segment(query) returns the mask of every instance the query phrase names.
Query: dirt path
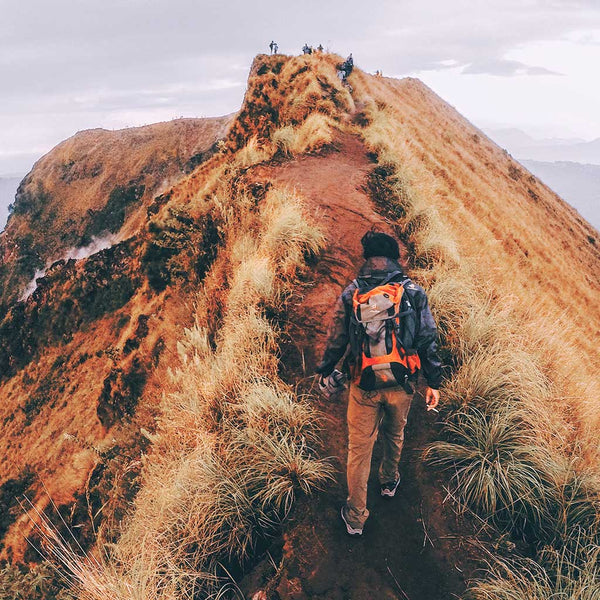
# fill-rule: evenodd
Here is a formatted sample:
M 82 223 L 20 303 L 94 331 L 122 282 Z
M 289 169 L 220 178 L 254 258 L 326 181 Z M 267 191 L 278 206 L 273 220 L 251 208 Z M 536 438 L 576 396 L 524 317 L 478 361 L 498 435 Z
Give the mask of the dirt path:
M 349 538 L 339 517 L 339 510 L 345 499 L 346 421 L 346 397 L 331 403 L 321 402 L 321 411 L 330 416 L 325 433 L 326 453 L 334 458 L 340 470 L 335 484 L 297 508 L 294 522 L 288 526 L 282 551 L 283 566 L 277 591 L 282 598 L 372 599 L 435 600 L 457 597 L 464 589 L 460 560 L 448 537 L 447 522 L 453 518 L 442 505 L 443 497 L 438 486 L 424 470 L 419 457 L 421 449 L 430 436 L 433 415 L 426 413 L 422 399 L 417 395 L 411 411 L 401 467 L 403 482 L 396 497 L 389 502 L 381 498 L 374 468 L 369 482 L 369 505 L 371 514 L 361 538 Z M 305 198 L 327 236 L 327 247 L 315 266 L 315 283 L 290 307 L 291 339 L 283 348 L 284 377 L 298 385 L 300 392 L 315 384 L 311 376 L 324 348 L 327 328 L 336 298 L 362 264 L 360 237 L 373 225 L 391 233 L 391 228 L 375 210 L 363 187 L 366 175 L 372 166 L 360 141 L 350 136 L 339 138 L 339 151 L 323 156 L 307 157 L 281 165 L 260 168 L 255 173 L 256 179 L 294 188 Z M 374 453 L 374 462 L 381 457 L 378 443 Z

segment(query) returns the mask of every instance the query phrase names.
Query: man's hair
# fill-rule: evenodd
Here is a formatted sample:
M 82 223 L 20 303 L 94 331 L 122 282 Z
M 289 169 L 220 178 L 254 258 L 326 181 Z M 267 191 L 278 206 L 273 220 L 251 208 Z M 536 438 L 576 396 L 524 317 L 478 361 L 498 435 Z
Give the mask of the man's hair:
M 386 257 L 394 260 L 398 260 L 400 255 L 397 241 L 392 237 L 382 232 L 370 230 L 361 238 L 361 242 L 363 249 L 363 256 L 366 260 L 371 257 L 380 256 Z

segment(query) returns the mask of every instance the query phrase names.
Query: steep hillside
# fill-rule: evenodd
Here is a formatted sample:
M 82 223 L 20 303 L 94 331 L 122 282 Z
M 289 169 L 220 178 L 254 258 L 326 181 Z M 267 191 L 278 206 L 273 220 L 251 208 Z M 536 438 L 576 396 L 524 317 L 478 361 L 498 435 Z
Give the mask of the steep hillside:
M 425 205 L 412 210 L 432 215 L 440 223 L 429 255 L 445 251 L 451 260 L 458 261 L 472 279 L 484 282 L 494 297 L 516 298 L 508 304 L 524 328 L 532 329 L 558 352 L 552 367 L 568 391 L 569 410 L 580 414 L 580 424 L 596 431 L 599 424 L 596 408 L 598 363 L 597 342 L 600 337 L 599 271 L 600 245 L 597 232 L 573 209 L 420 82 L 410 79 L 400 81 L 366 76 L 358 73 L 356 86 L 365 99 L 378 103 L 367 141 L 380 145 L 392 153 L 407 181 L 421 194 Z
M 13 211 L 6 228 L 0 237 L 0 307 L 15 298 L 40 269 L 63 256 L 69 249 L 87 246 L 96 238 L 118 233 L 118 239 L 124 239 L 136 233 L 146 222 L 145 208 L 160 191 L 169 188 L 177 179 L 190 172 L 210 154 L 216 141 L 225 135 L 232 116 L 210 119 L 181 119 L 146 126 L 115 131 L 101 129 L 82 131 L 60 144 L 37 162 L 18 188 Z
M 18 505 L 19 494 L 27 493 L 41 510 L 51 501 L 75 506 L 73 514 L 85 512 L 90 492 L 95 506 L 110 500 L 112 482 L 129 469 L 126 479 L 130 485 L 139 469 L 130 465 L 149 442 L 130 423 L 143 396 L 140 421 L 153 428 L 153 407 L 160 398 L 162 370 L 155 371 L 162 352 L 173 352 L 175 324 L 187 318 L 181 312 L 188 294 L 162 292 L 171 282 L 181 284 L 202 275 L 212 251 L 202 243 L 205 235 L 216 236 L 215 227 L 198 228 L 183 211 L 173 211 L 149 228 L 149 220 L 167 199 L 156 195 L 209 158 L 218 139 L 226 134 L 232 116 L 215 119 L 182 120 L 115 132 L 99 130 L 80 132 L 43 157 L 21 184 L 7 229 L 0 237 L 3 260 L 0 270 L 3 306 L 0 317 L 0 417 L 1 428 L 0 495 L 3 511 L 0 527 L 0 539 L 14 522 L 28 522 Z M 21 556 L 26 548 L 21 530 L 5 539 L 4 556 Z M 22 292 L 36 270 L 37 281 L 23 300 Z M 106 452 L 116 458 L 107 468 L 99 458 Z M 95 523 L 82 531 L 82 540 L 89 539 Z M 87 498 L 81 494 L 87 484 Z
M 0 334 L 2 436 L 0 441 L 3 556 L 16 562 L 24 556 L 23 534 L 64 569 L 81 599 L 240 597 L 271 598 L 403 598 L 435 600 L 460 595 L 470 584 L 475 598 L 551 597 L 555 586 L 599 585 L 597 564 L 599 501 L 597 438 L 600 241 L 595 230 L 557 196 L 416 79 L 394 80 L 354 71 L 347 87 L 337 78 L 337 55 L 256 57 L 243 104 L 233 121 L 214 121 L 216 129 L 230 125 L 226 138 L 187 173 L 161 187 L 158 180 L 130 203 L 119 193 L 110 204 L 120 226 L 116 244 L 86 257 L 53 264 L 26 302 L 9 289 Z M 426 287 L 441 330 L 446 373 L 439 424 L 416 396 L 403 461 L 404 485 L 392 504 L 382 505 L 371 491 L 372 516 L 360 541 L 346 537 L 337 513 L 344 496 L 345 418 L 343 400 L 334 405 L 315 398 L 313 374 L 336 297 L 360 266 L 359 237 L 372 226 L 398 235 L 412 277 Z M 33 222 L 38 208 L 25 202 L 10 223 L 13 247 L 23 248 L 19 223 Z M 80 216 L 77 244 L 95 221 L 92 191 Z M 526 588 L 534 580 L 542 595 L 494 595 L 489 586 Z M 470 583 L 484 565 L 482 558 L 507 560 L 483 583 Z M 10 255 L 5 264 L 5 282 L 24 277 Z M 134 176 L 116 169 L 105 185 L 128 185 Z M 26 490 L 34 505 L 26 517 L 15 499 Z M 26 581 L 7 566 L 3 580 L 24 586 Z M 56 229 L 51 243 L 63 253 L 74 242 L 61 240 Z M 66 212 L 57 202 L 51 222 L 64 223 Z M 64 523 L 48 505 L 54 500 Z
M 600 230 L 600 165 L 586 164 L 565 161 L 549 162 L 530 160 L 521 160 L 522 164 L 559 194 L 564 199 L 577 209 L 580 214 L 598 230 Z

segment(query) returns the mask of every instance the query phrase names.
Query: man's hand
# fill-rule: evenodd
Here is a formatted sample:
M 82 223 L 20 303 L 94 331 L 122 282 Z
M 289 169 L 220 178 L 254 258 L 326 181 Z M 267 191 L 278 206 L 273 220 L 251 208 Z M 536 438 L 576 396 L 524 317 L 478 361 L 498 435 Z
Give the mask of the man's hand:
M 436 408 L 439 404 L 440 394 L 439 390 L 433 389 L 428 387 L 426 391 L 425 400 L 427 407 L 427 411 L 432 410 Z
M 318 380 L 318 388 L 322 395 L 329 399 L 341 392 L 345 389 L 347 380 L 346 376 L 336 369 L 332 373 L 325 378 L 322 374 Z

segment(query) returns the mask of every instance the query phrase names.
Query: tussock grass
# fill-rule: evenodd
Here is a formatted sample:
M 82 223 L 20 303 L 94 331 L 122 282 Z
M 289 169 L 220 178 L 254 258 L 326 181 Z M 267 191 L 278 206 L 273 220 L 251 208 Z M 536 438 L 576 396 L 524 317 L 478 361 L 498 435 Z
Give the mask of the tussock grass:
M 571 552 L 574 559 L 579 559 L 578 553 L 581 548 L 581 539 L 593 544 L 600 545 L 600 497 L 598 493 L 600 486 L 597 475 L 589 469 L 582 468 L 576 459 L 569 457 L 553 456 L 546 468 L 551 477 L 552 505 L 548 520 L 545 527 L 546 537 L 546 542 L 553 547 Z
M 426 451 L 425 458 L 429 463 L 452 472 L 450 483 L 456 496 L 464 506 L 473 510 L 481 517 L 503 530 L 513 531 L 538 530 L 542 527 L 549 513 L 550 505 L 546 492 L 548 487 L 547 476 L 541 467 L 549 461 L 549 453 L 537 444 L 535 428 L 528 413 L 513 404 L 507 404 L 490 414 L 485 413 L 471 405 L 454 414 L 444 427 L 444 435 L 448 441 L 435 442 Z
M 567 551 L 551 551 L 546 554 L 546 565 L 543 566 L 532 560 L 498 560 L 491 566 L 488 580 L 477 582 L 470 590 L 467 597 L 470 600 L 597 600 L 600 596 L 600 546 L 592 544 L 587 545 L 581 544 L 579 555 L 584 557 L 579 561 L 574 561 Z
M 367 104 L 365 110 L 368 115 L 367 120 L 370 124 L 361 133 L 367 147 L 378 158 L 378 165 L 371 176 L 370 188 L 375 201 L 399 220 L 405 240 L 410 246 L 413 252 L 413 262 L 415 267 L 432 269 L 436 267 L 458 265 L 460 261 L 458 246 L 452 235 L 443 225 L 437 208 L 431 203 L 430 198 L 435 187 L 435 182 L 432 177 L 416 164 L 414 160 L 402 160 L 403 156 L 408 156 L 407 143 L 399 142 L 404 151 L 398 152 L 398 147 L 391 147 L 390 134 L 392 129 L 391 116 L 384 110 L 377 109 L 374 104 Z
M 274 146 L 284 154 L 291 156 L 299 156 L 306 153 L 314 152 L 318 152 L 330 146 L 333 140 L 333 135 L 332 128 L 334 124 L 332 119 L 320 113 L 312 113 L 304 120 L 300 126 L 296 127 L 289 125 L 280 128 L 273 132 L 271 136 L 271 140 Z
M 235 181 L 240 169 L 263 159 L 265 151 L 254 142 L 231 159 L 232 168 L 221 171 L 227 176 L 208 191 L 203 208 L 218 214 L 223 245 L 195 303 L 193 324 L 184 330 L 178 345 L 180 365 L 170 371 L 170 390 L 163 399 L 160 435 L 145 466 L 143 483 L 133 511 L 107 561 L 82 560 L 75 552 L 66 564 L 87 600 L 137 598 L 168 599 L 205 597 L 227 585 L 228 569 L 244 566 L 256 545 L 278 529 L 299 494 L 309 494 L 331 480 L 333 471 L 328 461 L 318 457 L 320 419 L 312 405 L 296 396 L 278 377 L 278 324 L 267 317 L 285 310 L 285 300 L 294 278 L 308 257 L 320 251 L 325 238 L 311 223 L 300 198 L 290 191 L 273 189 L 259 203 Z M 220 310 L 217 323 L 209 321 L 207 306 L 218 292 Z
M 473 338 L 469 339 L 460 347 L 459 354 L 462 361 L 458 369 L 446 384 L 444 389 L 449 402 L 457 406 L 472 403 L 488 405 L 492 407 L 522 401 L 526 407 L 537 403 L 548 403 L 552 396 L 548 378 L 536 366 L 528 352 L 523 348 L 515 345 L 509 346 L 504 342 L 511 337 L 507 337 L 486 345 L 472 346 Z M 490 331 L 484 324 L 484 328 L 477 332 L 486 334 Z
M 315 425 L 319 425 L 319 419 L 310 405 L 304 402 L 299 402 L 295 395 L 285 388 L 278 388 L 268 381 L 255 380 L 245 391 L 244 403 L 241 409 L 241 417 L 248 429 L 256 430 L 260 427 L 267 431 L 272 432 L 283 430 L 299 439 L 304 438 L 310 444 L 316 444 L 315 431 Z
M 292 155 L 294 146 L 296 141 L 296 130 L 291 124 L 280 128 L 274 131 L 271 136 L 271 140 L 277 149 L 287 155 Z
M 288 190 L 274 190 L 269 193 L 266 199 L 264 214 L 264 227 L 261 242 L 271 259 L 277 262 L 278 268 L 285 277 L 291 275 L 304 260 L 317 253 L 324 246 L 324 237 L 320 230 L 307 221 L 305 208 L 295 195 Z
M 271 149 L 260 143 L 256 137 L 253 137 L 236 155 L 236 163 L 242 168 L 246 168 L 263 162 L 269 160 L 272 156 Z

